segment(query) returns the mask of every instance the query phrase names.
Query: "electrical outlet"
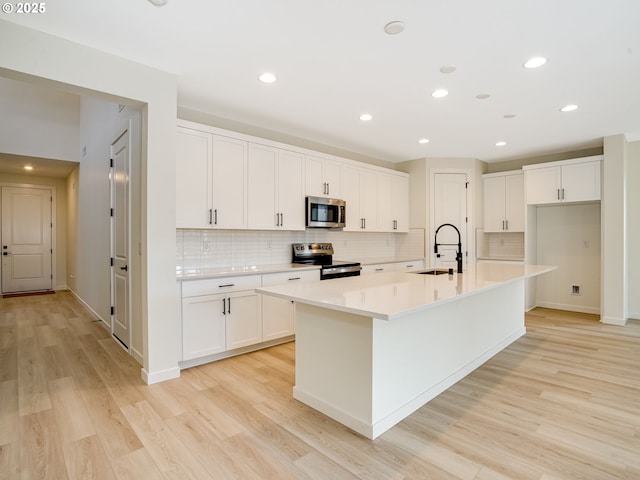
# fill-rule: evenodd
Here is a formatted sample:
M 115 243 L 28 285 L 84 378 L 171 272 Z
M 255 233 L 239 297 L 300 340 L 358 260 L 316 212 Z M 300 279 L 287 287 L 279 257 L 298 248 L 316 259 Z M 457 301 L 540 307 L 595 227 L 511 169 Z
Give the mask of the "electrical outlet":
M 571 295 L 575 295 L 577 296 L 581 295 L 581 286 L 579 285 L 572 285 L 571 288 Z

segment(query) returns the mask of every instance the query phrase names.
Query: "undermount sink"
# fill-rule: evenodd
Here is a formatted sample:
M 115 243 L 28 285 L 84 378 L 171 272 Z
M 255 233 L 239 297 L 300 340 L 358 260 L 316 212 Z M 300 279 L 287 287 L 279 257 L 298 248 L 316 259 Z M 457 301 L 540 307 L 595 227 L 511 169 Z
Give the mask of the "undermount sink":
M 411 272 L 417 274 L 431 275 L 435 275 L 448 274 L 448 270 L 442 269 L 428 269 L 426 270 Z

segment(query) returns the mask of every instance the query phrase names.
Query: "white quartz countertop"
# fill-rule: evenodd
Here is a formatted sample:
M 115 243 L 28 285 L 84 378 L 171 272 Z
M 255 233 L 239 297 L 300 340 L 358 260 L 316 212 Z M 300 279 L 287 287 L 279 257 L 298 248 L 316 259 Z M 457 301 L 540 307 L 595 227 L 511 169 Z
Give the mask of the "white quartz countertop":
M 305 270 L 319 270 L 321 267 L 317 265 L 293 264 L 275 264 L 271 265 L 262 265 L 226 267 L 206 269 L 177 270 L 177 279 L 182 281 L 187 280 L 195 280 L 211 278 L 225 277 L 243 275 L 254 275 Z
M 557 266 L 515 264 L 495 262 L 473 264 L 463 274 L 426 275 L 404 272 L 392 272 L 335 279 L 299 284 L 292 284 L 256 289 L 257 293 L 268 295 L 335 310 L 387 320 L 393 319 L 446 302 L 450 302 L 468 296 L 518 280 L 535 276 L 555 270 Z

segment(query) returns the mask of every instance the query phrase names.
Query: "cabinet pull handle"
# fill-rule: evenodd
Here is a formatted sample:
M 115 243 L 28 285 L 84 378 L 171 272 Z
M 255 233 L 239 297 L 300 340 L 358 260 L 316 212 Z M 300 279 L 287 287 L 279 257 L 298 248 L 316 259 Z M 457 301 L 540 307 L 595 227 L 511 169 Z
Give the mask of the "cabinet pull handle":
M 563 187 L 562 189 L 562 200 L 566 199 L 565 198 L 565 192 Z
M 217 209 L 214 209 L 214 224 L 217 225 L 218 221 L 217 223 L 218 218 Z
M 502 224 L 502 229 L 505 230 L 505 222 L 503 219 Z
M 330 193 L 330 185 L 327 181 L 326 186 L 326 194 L 329 195 Z
M 209 222 L 207 222 L 211 225 L 213 222 L 212 218 L 213 216 L 213 210 L 211 209 L 209 209 Z
M 294 277 L 287 279 L 290 281 L 299 280 L 302 278 L 300 277 Z
M 509 229 L 508 220 L 506 220 L 505 222 L 506 228 L 504 229 L 508 231 Z
M 280 226 L 279 221 L 279 213 L 276 213 L 276 226 Z
M 236 285 L 232 283 L 233 284 L 227 284 L 219 285 L 219 288 L 232 287 Z
M 557 189 L 557 199 L 559 200 L 561 199 L 560 194 L 560 189 Z
M 223 310 L 222 312 L 224 316 L 226 313 L 226 298 L 223 298 Z
M 415 266 L 411 264 L 412 265 L 406 265 L 406 268 L 412 268 Z
M 284 226 L 284 222 L 283 213 L 280 213 L 280 226 Z
M 383 268 L 376 268 L 375 271 L 382 271 L 385 269 Z
M 228 298 L 227 307 L 227 314 L 231 314 L 231 298 Z

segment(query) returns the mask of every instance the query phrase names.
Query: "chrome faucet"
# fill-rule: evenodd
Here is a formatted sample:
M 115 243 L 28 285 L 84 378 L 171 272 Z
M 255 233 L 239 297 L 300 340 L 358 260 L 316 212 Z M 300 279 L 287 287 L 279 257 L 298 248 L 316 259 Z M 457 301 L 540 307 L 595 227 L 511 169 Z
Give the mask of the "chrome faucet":
M 434 243 L 434 253 L 438 255 L 438 245 L 456 245 L 454 244 L 442 244 L 437 243 L 437 236 L 439 231 L 442 227 L 449 226 L 455 229 L 458 235 L 458 240 L 459 240 L 457 245 L 458 249 L 456 254 L 457 268 L 457 273 L 463 273 L 462 264 L 462 258 L 463 260 L 462 251 L 461 234 L 458 228 L 454 224 L 446 223 L 441 225 L 437 228 L 435 232 Z

